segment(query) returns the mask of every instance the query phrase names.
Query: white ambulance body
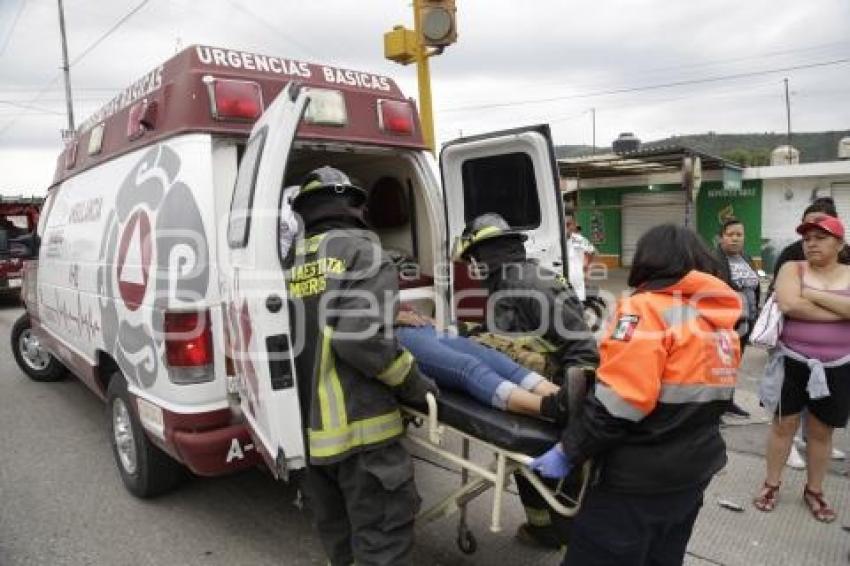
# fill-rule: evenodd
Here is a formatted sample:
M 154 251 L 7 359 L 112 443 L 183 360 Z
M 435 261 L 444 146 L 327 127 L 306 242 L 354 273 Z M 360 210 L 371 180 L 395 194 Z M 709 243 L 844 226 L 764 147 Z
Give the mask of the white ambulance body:
M 418 270 L 401 278 L 402 300 L 415 302 L 442 324 L 480 316 L 483 293 L 451 266 L 448 252 L 467 221 L 484 212 L 498 212 L 529 235 L 530 254 L 560 271 L 565 262 L 562 216 L 553 151 L 545 125 L 458 140 L 445 145 L 441 153 L 442 183 L 437 179 L 433 160 L 422 140 L 414 106 L 388 77 L 230 50 L 195 45 L 176 55 L 119 95 L 82 126 L 60 157 L 39 224 L 40 257 L 26 267 L 23 297 L 28 311 L 13 329 L 12 343 L 20 366 L 35 380 L 58 380 L 67 368 L 108 403 L 108 420 L 115 457 L 125 485 L 136 495 L 150 496 L 173 487 L 185 467 L 198 475 L 217 475 L 264 462 L 277 477 L 305 465 L 297 387 L 290 352 L 298 350 L 290 339 L 281 256 L 291 239 L 280 232 L 290 212 L 283 192 L 322 165 L 336 166 L 369 191 L 370 219 L 385 249 Z

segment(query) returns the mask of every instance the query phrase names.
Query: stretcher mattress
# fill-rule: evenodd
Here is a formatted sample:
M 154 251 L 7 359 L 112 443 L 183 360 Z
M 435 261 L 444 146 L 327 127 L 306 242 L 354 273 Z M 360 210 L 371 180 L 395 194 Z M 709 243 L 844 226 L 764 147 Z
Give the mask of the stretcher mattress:
M 560 429 L 553 423 L 537 418 L 510 413 L 483 405 L 467 395 L 449 390 L 443 389 L 437 401 L 438 407 L 438 420 L 443 423 L 500 448 L 533 456 L 541 455 L 560 439 Z M 413 407 L 427 414 L 427 407 Z

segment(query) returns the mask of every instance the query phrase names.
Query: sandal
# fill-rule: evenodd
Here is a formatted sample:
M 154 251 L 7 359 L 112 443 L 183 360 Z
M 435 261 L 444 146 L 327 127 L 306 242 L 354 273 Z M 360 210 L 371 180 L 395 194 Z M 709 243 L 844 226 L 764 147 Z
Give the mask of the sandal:
M 771 485 L 765 481 L 763 485 L 760 493 L 753 501 L 753 505 L 759 510 L 763 512 L 772 512 L 776 506 L 778 499 L 778 491 L 781 486 L 781 481 L 776 485 Z
M 826 501 L 823 496 L 823 492 L 816 492 L 809 489 L 807 485 L 804 488 L 803 499 L 815 519 L 820 522 L 829 523 L 836 519 L 836 512 Z

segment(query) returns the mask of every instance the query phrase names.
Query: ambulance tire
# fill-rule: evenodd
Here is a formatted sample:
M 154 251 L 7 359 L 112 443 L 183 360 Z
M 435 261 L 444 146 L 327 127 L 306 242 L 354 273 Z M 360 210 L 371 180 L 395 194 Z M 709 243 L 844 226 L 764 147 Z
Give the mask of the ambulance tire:
M 165 493 L 176 487 L 186 476 L 185 468 L 151 442 L 139 420 L 133 399 L 128 390 L 126 380 L 120 372 L 116 372 L 110 380 L 107 390 L 107 417 L 110 441 L 117 466 L 125 487 L 134 495 L 140 498 L 151 498 Z
M 25 313 L 14 323 L 11 333 L 11 348 L 17 364 L 24 373 L 31 379 L 38 382 L 53 382 L 63 380 L 67 375 L 67 370 L 59 361 L 40 346 L 38 339 L 32 332 L 29 315 Z

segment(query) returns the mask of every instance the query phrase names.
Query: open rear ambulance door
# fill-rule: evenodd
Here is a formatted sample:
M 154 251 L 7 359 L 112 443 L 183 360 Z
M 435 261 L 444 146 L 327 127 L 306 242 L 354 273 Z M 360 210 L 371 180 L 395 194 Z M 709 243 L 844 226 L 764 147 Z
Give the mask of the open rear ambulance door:
M 307 90 L 290 83 L 266 110 L 253 128 L 239 167 L 227 228 L 228 260 L 229 272 L 225 278 L 226 350 L 233 363 L 242 411 L 257 447 L 275 477 L 286 479 L 289 470 L 303 467 L 305 463 L 303 432 L 287 310 L 286 289 L 278 245 L 283 182 L 287 161 L 298 125 L 307 103 Z
M 440 162 L 447 227 L 446 249 L 449 256 L 466 223 L 484 213 L 493 212 L 500 214 L 512 228 L 522 230 L 528 237 L 526 244 L 528 257 L 538 259 L 544 266 L 565 274 L 567 261 L 563 206 L 554 149 L 548 124 L 482 134 L 452 141 L 444 145 L 440 153 Z M 454 306 L 461 320 L 481 319 L 472 313 L 482 308 L 485 298 L 470 296 Z M 456 293 L 481 284 L 470 280 L 465 265 L 455 263 L 453 273 L 453 286 Z

